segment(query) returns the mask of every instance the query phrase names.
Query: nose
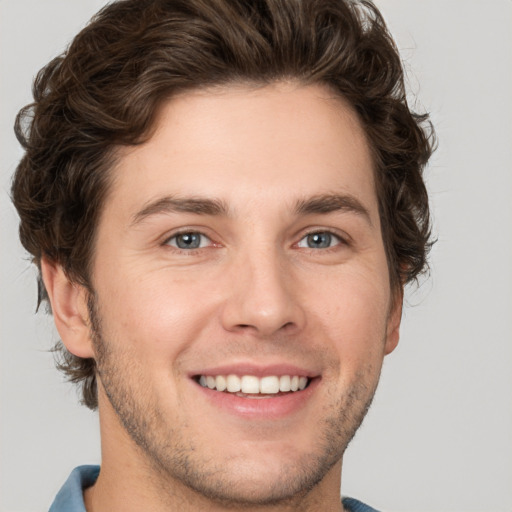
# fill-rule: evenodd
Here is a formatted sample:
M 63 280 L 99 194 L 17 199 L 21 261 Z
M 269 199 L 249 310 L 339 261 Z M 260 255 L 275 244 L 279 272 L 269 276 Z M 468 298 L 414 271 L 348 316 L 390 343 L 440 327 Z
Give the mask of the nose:
M 270 249 L 240 256 L 229 271 L 231 277 L 228 281 L 228 290 L 226 299 L 223 305 L 222 316 L 223 327 L 228 331 L 250 333 L 262 337 L 267 337 L 281 333 L 286 333 L 290 334 L 298 331 L 304 327 L 306 316 L 300 301 L 298 285 L 292 271 L 292 263 L 276 250 Z

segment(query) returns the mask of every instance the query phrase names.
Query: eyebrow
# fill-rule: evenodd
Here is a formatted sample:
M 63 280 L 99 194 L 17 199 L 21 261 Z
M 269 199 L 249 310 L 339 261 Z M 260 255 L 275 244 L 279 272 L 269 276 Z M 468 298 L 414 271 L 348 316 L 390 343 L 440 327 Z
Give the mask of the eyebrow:
M 299 200 L 295 203 L 295 211 L 298 215 L 319 214 L 327 214 L 339 211 L 354 213 L 361 216 L 372 226 L 371 216 L 368 209 L 363 205 L 359 199 L 349 194 L 323 194 Z
M 182 198 L 170 196 L 166 196 L 150 202 L 145 205 L 140 211 L 133 215 L 131 225 L 133 226 L 141 222 L 145 219 L 156 214 L 177 213 L 191 213 L 200 215 L 221 216 L 227 216 L 229 210 L 226 204 L 222 201 L 216 199 L 202 198 Z
M 171 196 L 166 196 L 148 203 L 132 217 L 131 226 L 136 225 L 151 216 L 159 214 L 178 213 L 190 213 L 199 215 L 220 216 L 229 216 L 229 209 L 225 202 L 218 199 L 202 198 L 183 198 Z M 295 204 L 294 210 L 297 215 L 327 214 L 339 211 L 351 212 L 361 216 L 372 226 L 371 218 L 369 212 L 357 198 L 348 194 L 323 194 L 298 200 Z

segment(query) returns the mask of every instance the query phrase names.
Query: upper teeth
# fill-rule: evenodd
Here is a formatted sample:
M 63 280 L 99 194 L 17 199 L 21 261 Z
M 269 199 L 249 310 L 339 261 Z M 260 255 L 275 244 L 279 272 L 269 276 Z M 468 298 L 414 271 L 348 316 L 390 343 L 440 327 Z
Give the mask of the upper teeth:
M 201 386 L 220 391 L 226 391 L 235 393 L 240 392 L 250 394 L 255 394 L 259 393 L 266 394 L 276 394 L 280 392 L 304 390 L 309 380 L 305 377 L 285 375 L 281 376 L 267 376 L 260 378 L 250 375 L 239 376 L 230 374 L 226 376 L 222 375 L 214 376 L 209 376 L 201 375 L 199 379 Z

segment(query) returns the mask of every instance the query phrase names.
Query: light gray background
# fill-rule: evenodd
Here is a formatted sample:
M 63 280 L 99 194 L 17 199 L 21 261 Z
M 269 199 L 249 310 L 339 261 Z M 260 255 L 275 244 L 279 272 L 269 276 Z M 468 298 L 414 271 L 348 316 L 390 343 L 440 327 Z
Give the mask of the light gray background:
M 358 497 L 385 511 L 450 511 L 478 512 L 512 511 L 512 165 L 512 2 L 508 0 L 379 0 L 381 8 L 397 40 L 408 70 L 412 102 L 431 112 L 441 144 L 427 173 L 438 243 L 432 253 L 432 277 L 417 291 L 408 293 L 400 346 L 386 361 L 380 388 L 367 420 L 346 455 L 342 493 Z M 1 345 L 1 463 L 0 511 L 9 512 L 45 510 L 74 465 L 99 462 L 99 440 L 96 415 L 77 405 L 75 391 L 54 371 L 52 357 L 47 351 L 56 337 L 51 320 L 43 314 L 35 315 L 36 297 L 35 275 L 17 239 L 17 216 L 9 200 L 10 179 L 21 153 L 11 129 L 16 111 L 30 100 L 30 82 L 39 68 L 60 51 L 104 1 L 99 0 L 0 0 L 0 91 Z

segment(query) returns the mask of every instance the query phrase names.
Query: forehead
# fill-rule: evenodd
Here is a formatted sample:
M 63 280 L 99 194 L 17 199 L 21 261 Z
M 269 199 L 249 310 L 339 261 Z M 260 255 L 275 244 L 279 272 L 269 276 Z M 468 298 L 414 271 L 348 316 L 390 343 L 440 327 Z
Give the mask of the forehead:
M 305 86 L 284 83 L 261 87 L 238 85 L 186 92 L 174 97 L 162 105 L 157 117 L 153 134 L 143 145 L 121 149 L 114 173 L 115 178 L 105 209 L 122 209 L 124 215 L 131 215 L 146 203 L 168 196 L 209 197 L 221 200 L 234 212 L 252 207 L 269 209 L 272 204 L 290 208 L 303 198 L 334 193 L 353 195 L 373 213 L 377 211 L 372 160 L 364 131 L 355 112 L 343 99 L 319 85 Z

